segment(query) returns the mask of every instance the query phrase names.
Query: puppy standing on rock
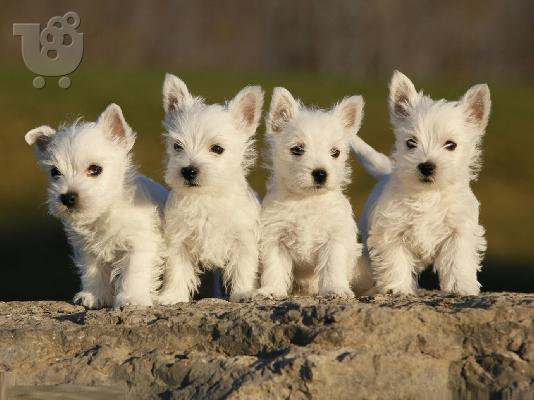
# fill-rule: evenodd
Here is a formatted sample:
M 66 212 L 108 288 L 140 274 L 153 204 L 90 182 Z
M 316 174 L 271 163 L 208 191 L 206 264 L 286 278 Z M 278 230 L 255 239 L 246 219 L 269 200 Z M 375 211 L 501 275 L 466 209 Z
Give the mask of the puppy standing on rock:
M 164 250 L 160 215 L 167 196 L 167 191 L 156 183 L 138 174 L 131 161 L 131 151 L 135 141 L 135 134 L 126 122 L 119 106 L 111 104 L 101 115 L 96 123 L 78 122 L 55 130 L 45 125 L 30 131 L 25 136 L 27 143 L 33 146 L 41 167 L 49 174 L 48 200 L 49 212 L 63 222 L 69 241 L 73 248 L 75 261 L 81 275 L 82 290 L 74 296 L 74 301 L 92 309 L 111 305 L 120 306 L 130 304 L 151 306 L 156 291 L 160 283 Z
M 417 275 L 432 264 L 439 275 L 441 290 L 463 295 L 477 295 L 480 287 L 477 279 L 477 273 L 486 244 L 483 227 L 479 223 L 479 204 L 470 187 L 470 181 L 476 178 L 480 163 L 480 143 L 488 122 L 491 104 L 488 85 L 474 85 L 458 102 L 435 101 L 417 91 L 411 81 L 400 72 L 395 71 L 390 86 L 390 114 L 395 136 L 395 148 L 390 161 L 357 138 L 353 143 L 356 155 L 371 174 L 380 181 L 369 197 L 360 224 L 370 260 L 372 274 L 379 292 L 414 294 L 417 287 Z
M 363 99 L 359 96 L 347 97 L 330 111 L 309 109 L 300 104 L 285 88 L 275 88 L 267 121 L 267 134 L 270 144 L 272 173 L 268 187 L 268 193 L 263 203 L 262 217 L 261 260 L 262 265 L 261 288 L 258 293 L 262 295 L 280 297 L 287 296 L 290 291 L 306 294 L 332 295 L 344 297 L 354 297 L 349 284 L 354 275 L 356 262 L 361 253 L 361 246 L 357 241 L 357 228 L 349 201 L 342 193 L 343 186 L 348 182 L 350 171 L 347 161 L 350 140 L 359 130 L 363 115 Z
M 224 282 L 231 287 L 230 298 L 236 300 L 252 296 L 256 286 L 258 266 L 259 217 L 260 207 L 256 196 L 248 184 L 246 174 L 255 157 L 252 138 L 258 125 L 263 103 L 263 92 L 259 86 L 250 86 L 243 89 L 226 105 L 208 105 L 200 98 L 191 96 L 184 82 L 175 76 L 168 74 L 165 79 L 163 90 L 163 103 L 165 114 L 164 125 L 166 132 L 167 165 L 165 179 L 172 189 L 165 211 L 165 236 L 169 253 L 163 290 L 160 296 L 160 303 L 167 304 L 189 301 L 200 284 L 199 275 L 202 269 L 222 268 Z

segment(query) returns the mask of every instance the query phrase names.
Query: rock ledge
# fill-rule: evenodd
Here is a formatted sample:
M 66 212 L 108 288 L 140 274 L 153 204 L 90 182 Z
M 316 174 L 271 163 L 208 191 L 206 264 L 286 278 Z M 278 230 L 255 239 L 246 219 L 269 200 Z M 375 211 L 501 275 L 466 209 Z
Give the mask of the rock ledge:
M 10 371 L 19 387 L 39 385 L 72 385 L 110 387 L 128 394 L 128 398 L 154 399 L 187 398 L 209 399 L 222 398 L 316 398 L 353 399 L 404 398 L 417 399 L 463 397 L 480 398 L 513 398 L 534 395 L 534 294 L 486 293 L 478 297 L 453 297 L 426 292 L 422 297 L 379 296 L 354 300 L 298 297 L 281 301 L 265 300 L 236 304 L 212 298 L 171 307 L 109 309 L 92 311 L 63 302 L 20 302 L 0 303 L 0 371 Z

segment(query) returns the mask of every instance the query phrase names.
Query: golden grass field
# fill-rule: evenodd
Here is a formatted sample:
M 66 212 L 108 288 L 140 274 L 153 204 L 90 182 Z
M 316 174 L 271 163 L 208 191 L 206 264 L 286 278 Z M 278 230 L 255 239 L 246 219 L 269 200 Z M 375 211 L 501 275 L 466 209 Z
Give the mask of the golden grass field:
M 0 110 L 3 176 L 0 180 L 0 234 L 6 256 L 4 268 L 8 270 L 7 279 L 0 283 L 0 298 L 21 298 L 25 296 L 16 288 L 19 277 L 28 278 L 28 271 L 36 271 L 36 279 L 51 282 L 48 292 L 35 282 L 35 296 L 54 298 L 68 297 L 76 280 L 73 276 L 68 253 L 59 224 L 46 214 L 46 175 L 37 167 L 32 151 L 24 141 L 24 133 L 37 125 L 47 124 L 55 127 L 61 122 L 82 116 L 93 121 L 108 103 L 115 102 L 121 106 L 128 122 L 138 134 L 134 157 L 143 173 L 162 181 L 163 166 L 161 86 L 166 69 L 114 69 L 94 68 L 82 65 L 71 77 L 73 85 L 68 90 L 58 89 L 56 78 L 48 78 L 45 89 L 37 90 L 32 87 L 33 74 L 21 67 L 0 67 L 0 78 L 3 84 L 0 94 Z M 534 291 L 534 247 L 531 230 L 534 222 L 534 151 L 534 85 L 506 82 L 488 82 L 492 93 L 493 109 L 483 147 L 484 168 L 473 188 L 482 205 L 481 219 L 488 232 L 487 268 L 480 279 L 486 288 Z M 359 135 L 380 151 L 389 152 L 393 142 L 387 111 L 387 87 L 389 76 L 379 80 L 354 79 L 294 73 L 275 74 L 169 70 L 185 80 L 192 93 L 205 97 L 210 102 L 220 102 L 231 98 L 245 84 L 261 84 L 266 92 L 266 109 L 273 86 L 285 86 L 305 103 L 327 108 L 346 95 L 361 94 L 366 101 L 364 122 Z M 426 80 L 410 75 L 417 88 L 437 98 L 458 99 L 475 82 Z M 347 190 L 357 217 L 374 182 L 354 161 L 353 180 Z M 264 194 L 267 173 L 260 160 L 249 178 L 252 185 L 260 195 Z M 262 143 L 263 131 L 262 126 L 258 133 L 260 155 L 266 153 Z

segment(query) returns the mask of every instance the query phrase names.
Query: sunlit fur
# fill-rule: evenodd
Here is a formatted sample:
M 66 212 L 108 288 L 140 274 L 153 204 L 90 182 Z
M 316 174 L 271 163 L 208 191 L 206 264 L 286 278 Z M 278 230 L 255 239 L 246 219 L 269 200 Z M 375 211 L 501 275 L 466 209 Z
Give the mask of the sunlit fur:
M 359 96 L 348 97 L 329 110 L 307 108 L 299 102 L 284 88 L 275 88 L 267 120 L 267 137 L 269 142 L 271 175 L 262 211 L 261 262 L 262 270 L 260 294 L 266 296 L 282 297 L 292 293 L 331 295 L 345 297 L 354 296 L 349 284 L 355 273 L 356 260 L 361 255 L 361 246 L 357 241 L 357 228 L 349 201 L 343 194 L 343 188 L 349 181 L 350 172 L 347 161 L 350 140 L 359 129 L 363 115 L 363 99 Z M 314 169 L 324 169 L 328 175 L 324 184 L 318 185 L 311 174 Z M 302 155 L 292 154 L 291 149 L 295 146 L 305 149 Z M 339 157 L 333 157 L 333 150 L 339 150 Z
M 224 283 L 230 288 L 230 299 L 237 300 L 252 296 L 257 283 L 260 204 L 245 177 L 255 159 L 253 136 L 258 125 L 263 101 L 263 92 L 259 86 L 250 86 L 243 89 L 229 102 L 223 105 L 205 103 L 203 99 L 191 95 L 183 81 L 169 73 L 165 79 L 163 90 L 165 141 L 167 160 L 165 179 L 172 189 L 165 211 L 165 236 L 169 253 L 163 290 L 159 302 L 166 304 L 189 301 L 200 285 L 199 274 L 204 270 L 222 267 Z M 188 181 L 182 176 L 181 169 L 191 165 L 199 171 L 194 183 Z M 223 154 L 216 154 L 211 150 L 214 144 L 224 149 Z M 175 149 L 177 143 L 181 148 Z
M 439 275 L 441 289 L 447 292 L 465 295 L 475 295 L 480 291 L 477 275 L 486 245 L 483 228 L 479 223 L 479 204 L 470 187 L 470 182 L 476 178 L 480 165 L 480 143 L 488 122 L 491 105 L 490 94 L 487 85 L 475 85 L 458 101 L 434 100 L 416 91 L 411 81 L 396 70 L 390 85 L 390 112 L 395 138 L 395 147 L 388 164 L 385 157 L 373 150 L 363 142 L 353 142 L 353 150 L 372 175 L 380 180 L 367 201 L 360 224 L 365 242 L 373 278 L 379 291 L 413 294 L 417 288 L 417 275 L 431 264 Z M 425 179 L 418 169 L 418 164 L 431 161 L 435 166 L 435 173 Z M 458 146 L 453 150 L 447 150 L 447 142 L 453 142 Z M 415 148 L 407 148 L 408 139 L 415 139 Z
M 119 306 L 130 304 L 151 305 L 156 291 L 160 283 L 164 251 L 161 222 L 162 210 L 167 194 L 164 188 L 147 178 L 139 175 L 132 163 L 131 152 L 135 139 L 135 134 L 124 120 L 120 107 L 112 104 L 102 114 L 97 122 L 76 121 L 57 130 L 44 126 L 28 131 L 26 141 L 34 147 L 39 163 L 48 175 L 48 205 L 50 213 L 62 221 L 69 241 L 73 248 L 75 262 L 81 277 L 82 288 L 73 300 L 89 308 L 114 305 Z M 76 207 L 68 209 L 60 200 L 60 195 L 73 192 L 78 194 Z M 87 171 L 90 165 L 102 166 L 102 173 L 98 176 L 90 176 Z M 54 177 L 50 172 L 55 168 L 61 173 Z

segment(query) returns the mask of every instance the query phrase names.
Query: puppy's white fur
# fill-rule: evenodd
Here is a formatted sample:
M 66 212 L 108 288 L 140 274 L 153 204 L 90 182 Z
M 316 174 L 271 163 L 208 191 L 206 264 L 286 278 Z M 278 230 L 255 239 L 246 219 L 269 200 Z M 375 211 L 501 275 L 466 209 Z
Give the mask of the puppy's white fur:
M 192 96 L 183 81 L 168 73 L 163 86 L 164 125 L 166 132 L 167 165 L 165 179 L 172 189 L 165 211 L 165 236 L 169 253 L 163 290 L 160 296 L 160 303 L 167 304 L 189 301 L 199 286 L 199 272 L 217 267 L 223 269 L 223 282 L 231 287 L 230 298 L 234 300 L 250 297 L 256 287 L 258 264 L 259 217 L 260 205 L 245 176 L 255 157 L 252 138 L 258 125 L 263 103 L 263 92 L 259 86 L 250 86 L 243 89 L 226 105 L 208 105 L 201 98 Z M 196 177 L 189 182 L 182 174 L 182 168 L 194 167 L 197 171 Z M 217 149 L 223 149 L 222 153 L 216 153 Z
M 269 141 L 272 172 L 262 210 L 261 262 L 262 266 L 261 287 L 259 291 L 261 295 L 279 297 L 286 296 L 289 292 L 353 297 L 350 281 L 354 274 L 356 262 L 361 253 L 361 246 L 357 240 L 357 228 L 349 201 L 342 192 L 343 188 L 349 181 L 350 171 L 347 161 L 350 140 L 359 129 L 363 115 L 363 99 L 359 96 L 347 97 L 329 111 L 306 108 L 284 88 L 275 88 L 267 121 L 267 136 Z M 312 175 L 313 170 L 323 169 L 327 175 L 326 181 L 319 185 Z M 295 145 L 304 151 L 300 156 L 291 153 Z
M 49 212 L 62 221 L 70 243 L 73 247 L 75 263 L 81 275 L 81 291 L 75 295 L 74 301 L 90 308 L 114 305 L 119 306 L 130 304 L 150 306 L 160 281 L 163 263 L 162 256 L 164 252 L 161 222 L 162 208 L 168 193 L 163 187 L 143 176 L 138 175 L 131 159 L 131 151 L 135 141 L 135 134 L 126 122 L 119 106 L 111 104 L 101 115 L 96 123 L 78 121 L 55 130 L 45 125 L 31 130 L 25 136 L 27 143 L 33 146 L 40 165 L 49 175 L 48 198 Z M 75 207 L 67 208 L 59 198 L 68 193 L 78 194 Z M 101 167 L 103 171 L 97 176 L 91 176 L 89 168 L 92 164 Z
M 435 101 L 419 92 L 405 75 L 395 71 L 391 81 L 389 102 L 391 119 L 395 136 L 395 148 L 390 159 L 372 149 L 361 140 L 353 141 L 354 152 L 371 174 L 380 180 L 367 201 L 360 223 L 373 277 L 379 291 L 412 294 L 417 290 L 417 275 L 431 264 L 439 275 L 441 289 L 447 292 L 465 295 L 477 295 L 480 289 L 477 274 L 486 245 L 483 228 L 479 223 L 479 204 L 470 187 L 470 182 L 476 178 L 480 165 L 480 143 L 488 122 L 491 105 L 490 94 L 487 85 L 474 85 L 459 101 L 451 102 L 443 100 Z M 418 165 L 429 161 L 435 165 L 434 173 L 426 178 L 418 169 Z

